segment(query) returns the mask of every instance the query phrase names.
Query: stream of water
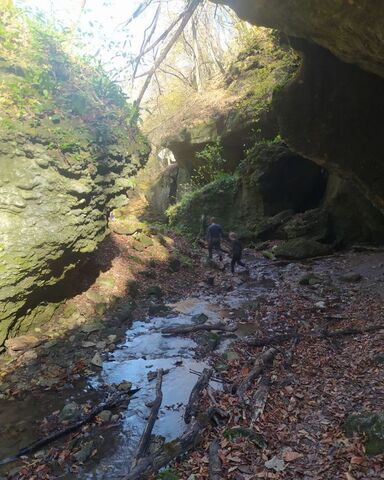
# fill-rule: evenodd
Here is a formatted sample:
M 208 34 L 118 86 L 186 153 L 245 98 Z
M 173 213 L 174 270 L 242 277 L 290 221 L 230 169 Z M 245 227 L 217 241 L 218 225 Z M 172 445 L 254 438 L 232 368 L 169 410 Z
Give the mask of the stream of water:
M 125 341 L 104 363 L 101 371 L 87 382 L 79 382 L 71 392 L 50 392 L 7 403 L 0 413 L 0 422 L 5 432 L 0 441 L 1 458 L 10 455 L 36 438 L 38 422 L 45 416 L 59 409 L 71 399 L 79 403 L 96 398 L 103 385 L 117 384 L 125 380 L 132 382 L 133 386 L 141 388 L 132 398 L 127 409 L 123 413 L 118 426 L 103 430 L 98 442 L 99 446 L 97 455 L 87 463 L 86 470 L 82 472 L 81 478 L 99 480 L 118 478 L 126 472 L 150 411 L 146 404 L 154 399 L 156 380 L 148 380 L 148 373 L 161 368 L 169 371 L 163 378 L 163 400 L 153 434 L 161 436 L 168 441 L 178 437 L 185 429 L 183 417 L 184 409 L 193 386 L 197 380 L 196 372 L 200 372 L 208 365 L 204 360 L 195 358 L 196 343 L 188 337 L 162 335 L 159 329 L 172 325 L 191 324 L 193 316 L 203 313 L 207 316 L 209 322 L 215 322 L 225 319 L 238 320 L 239 311 L 273 288 L 277 280 L 263 275 L 263 262 L 253 265 L 250 278 L 233 290 L 219 295 L 207 293 L 197 297 L 191 297 L 172 305 L 172 314 L 162 317 L 156 317 L 134 322 L 132 326 L 127 332 Z M 220 353 L 226 350 L 234 338 L 251 333 L 255 328 L 253 323 L 248 323 L 245 318 L 234 336 L 224 335 L 218 349 Z M 219 383 L 212 382 L 212 388 L 222 388 Z M 70 473 L 61 478 L 79 478 Z

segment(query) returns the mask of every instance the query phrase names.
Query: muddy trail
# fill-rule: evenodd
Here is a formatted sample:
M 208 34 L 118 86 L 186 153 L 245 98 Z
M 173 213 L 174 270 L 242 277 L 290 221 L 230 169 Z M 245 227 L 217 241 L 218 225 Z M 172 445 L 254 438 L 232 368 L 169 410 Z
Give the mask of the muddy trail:
M 125 332 L 115 350 L 103 356 L 99 367 L 86 377 L 81 376 L 68 387 L 27 392 L 13 398 L 0 400 L 0 458 L 11 457 L 24 447 L 77 421 L 110 396 L 132 390 L 123 403 L 103 411 L 75 431 L 17 461 L 1 466 L 0 475 L 8 479 L 46 479 L 50 478 L 113 479 L 125 478 L 129 473 L 156 394 L 156 374 L 162 368 L 162 400 L 146 456 L 159 452 L 190 428 L 184 420 L 185 409 L 194 386 L 206 367 L 214 369 L 209 386 L 198 393 L 198 411 L 203 414 L 211 407 L 220 408 L 226 416 L 208 425 L 188 456 L 166 468 L 157 478 L 191 479 L 224 478 L 240 480 L 259 478 L 292 479 L 383 479 L 383 456 L 370 450 L 370 432 L 358 427 L 347 432 L 344 425 L 351 415 L 382 413 L 384 409 L 383 332 L 379 327 L 384 322 L 383 307 L 384 253 L 350 253 L 293 263 L 268 261 L 255 251 L 247 251 L 245 258 L 249 271 L 232 276 L 226 271 L 206 270 L 206 276 L 214 278 L 213 286 L 201 281 L 195 288 L 185 284 L 186 295 L 182 300 L 168 304 L 165 313 L 141 316 Z M 220 330 L 167 334 L 161 331 L 167 327 L 204 326 L 219 323 L 224 327 Z M 259 359 L 271 350 L 273 357 L 255 372 Z M 217 437 L 219 450 L 209 448 Z M 376 326 L 376 331 L 364 332 L 367 326 Z M 337 336 L 327 336 L 324 332 L 340 332 Z M 345 332 L 353 327 L 360 332 Z

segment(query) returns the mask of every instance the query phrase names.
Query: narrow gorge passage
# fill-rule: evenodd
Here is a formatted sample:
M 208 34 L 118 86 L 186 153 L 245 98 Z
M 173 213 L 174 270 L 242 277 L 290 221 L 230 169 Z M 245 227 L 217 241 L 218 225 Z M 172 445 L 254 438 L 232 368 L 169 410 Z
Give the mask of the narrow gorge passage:
M 384 2 L 363 0 L 83 0 L 0 0 L 0 480 L 384 480 L 384 177 L 382 121 L 384 116 Z

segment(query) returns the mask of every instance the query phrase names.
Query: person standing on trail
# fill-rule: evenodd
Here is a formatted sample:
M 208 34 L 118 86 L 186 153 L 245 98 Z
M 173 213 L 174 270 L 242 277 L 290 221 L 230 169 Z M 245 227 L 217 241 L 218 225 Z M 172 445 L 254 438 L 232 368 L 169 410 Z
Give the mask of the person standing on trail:
M 242 244 L 238 238 L 237 234 L 234 232 L 230 232 L 229 237 L 230 242 L 231 246 L 231 273 L 234 274 L 235 270 L 235 265 L 237 264 L 245 268 L 246 268 L 246 265 L 241 261 L 243 248 Z
M 221 245 L 221 241 L 223 237 L 223 232 L 221 227 L 217 222 L 216 224 L 216 220 L 213 216 L 210 221 L 210 224 L 207 230 L 207 236 L 208 246 L 209 258 L 212 259 L 213 250 L 218 251 L 219 255 L 219 259 L 221 262 L 222 258 Z

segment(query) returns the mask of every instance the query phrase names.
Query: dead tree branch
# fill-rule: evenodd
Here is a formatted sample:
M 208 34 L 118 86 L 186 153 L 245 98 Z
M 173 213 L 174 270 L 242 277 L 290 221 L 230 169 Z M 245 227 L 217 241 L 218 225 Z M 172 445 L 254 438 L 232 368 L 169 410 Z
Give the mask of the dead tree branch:
M 251 425 L 253 425 L 263 413 L 264 411 L 268 396 L 271 383 L 270 374 L 264 374 L 260 379 L 257 390 L 250 402 L 250 404 L 252 411 L 252 415 L 251 419 L 252 419 Z
M 209 424 L 216 415 L 225 419 L 228 415 L 223 411 L 216 407 L 210 407 L 205 413 L 195 418 L 183 435 L 177 439 L 164 445 L 165 446 L 153 454 L 139 460 L 139 462 L 123 480 L 141 480 L 158 471 L 167 465 L 173 460 L 189 451 L 197 445 L 201 437 L 202 432 Z
M 102 411 L 113 408 L 127 400 L 127 396 L 132 394 L 135 392 L 131 391 L 130 392 L 117 394 L 108 399 L 97 406 L 88 414 L 84 418 L 73 424 L 46 437 L 35 442 L 19 451 L 15 456 L 6 458 L 0 461 L 0 465 L 4 465 L 15 461 L 24 456 L 28 455 L 41 449 L 47 445 L 55 441 L 64 436 L 77 430 L 85 424 L 88 423 L 97 415 Z
M 246 392 L 251 384 L 271 363 L 274 359 L 277 353 L 277 349 L 271 348 L 259 355 L 255 361 L 254 366 L 247 376 L 240 383 L 237 389 L 237 394 L 243 401 Z
M 338 337 L 371 333 L 382 330 L 384 330 L 384 324 L 372 325 L 362 328 L 355 328 L 339 329 L 331 331 L 329 330 L 323 330 L 318 332 L 305 334 L 300 334 L 296 332 L 291 334 L 278 334 L 273 336 L 263 337 L 250 337 L 245 340 L 248 345 L 259 347 L 274 345 L 278 345 L 290 340 L 297 338 L 298 340 L 311 339 L 316 340 L 326 338 L 334 338 Z
M 210 324 L 193 325 L 183 326 L 178 326 L 163 328 L 161 331 L 162 334 L 167 335 L 179 335 L 193 333 L 203 331 L 218 331 L 233 332 L 237 330 L 237 325 L 233 324 L 232 325 L 228 325 L 222 322 L 216 322 L 218 323 Z
M 139 107 L 144 96 L 149 86 L 153 76 L 158 68 L 162 63 L 165 59 L 171 49 L 176 42 L 183 30 L 188 23 L 199 4 L 200 4 L 201 0 L 191 0 L 189 3 L 187 8 L 184 12 L 181 20 L 179 25 L 171 38 L 167 44 L 163 49 L 156 60 L 153 66 L 148 73 L 148 74 L 140 92 L 135 102 L 136 107 Z
M 222 464 L 220 458 L 218 454 L 220 444 L 217 438 L 210 444 L 209 455 L 209 480 L 222 480 Z
M 207 387 L 213 372 L 213 369 L 207 368 L 203 370 L 202 374 L 199 378 L 192 390 L 189 399 L 188 403 L 186 407 L 184 415 L 184 420 L 186 424 L 190 423 L 191 419 L 196 416 L 197 412 L 198 405 L 202 391 Z
M 159 410 L 163 399 L 162 388 L 163 369 L 158 369 L 157 373 L 156 394 L 155 400 L 151 403 L 151 412 L 149 417 L 145 428 L 140 439 L 139 443 L 135 457 L 134 465 L 136 465 L 140 458 L 142 458 L 147 452 L 150 444 L 150 440 L 153 428 L 156 421 Z

